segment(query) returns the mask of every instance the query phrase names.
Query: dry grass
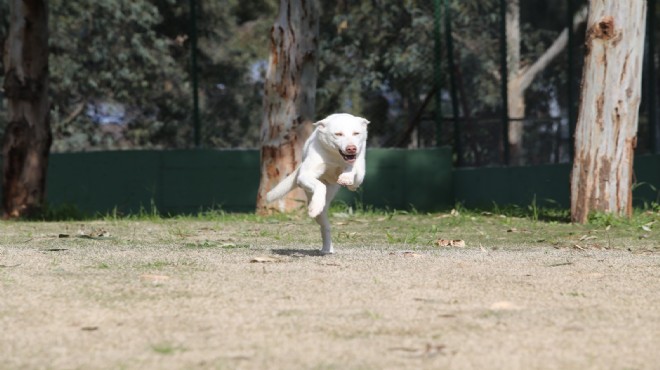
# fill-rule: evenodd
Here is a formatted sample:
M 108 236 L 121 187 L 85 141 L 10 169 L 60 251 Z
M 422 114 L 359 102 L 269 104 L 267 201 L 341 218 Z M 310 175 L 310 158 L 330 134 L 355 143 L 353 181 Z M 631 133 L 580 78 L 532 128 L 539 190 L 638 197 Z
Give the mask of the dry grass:
M 315 223 L 303 217 L 258 218 L 247 214 L 200 219 L 113 220 L 76 222 L 4 222 L 0 227 L 0 369 L 86 369 L 109 368 L 144 369 L 236 368 L 255 369 L 447 368 L 568 369 L 654 369 L 660 361 L 660 249 L 660 215 L 650 211 L 629 221 L 602 218 L 587 226 L 464 212 L 457 214 L 336 214 L 333 218 L 337 255 L 322 257 L 316 253 L 321 241 Z M 437 239 L 465 239 L 466 248 L 436 246 Z

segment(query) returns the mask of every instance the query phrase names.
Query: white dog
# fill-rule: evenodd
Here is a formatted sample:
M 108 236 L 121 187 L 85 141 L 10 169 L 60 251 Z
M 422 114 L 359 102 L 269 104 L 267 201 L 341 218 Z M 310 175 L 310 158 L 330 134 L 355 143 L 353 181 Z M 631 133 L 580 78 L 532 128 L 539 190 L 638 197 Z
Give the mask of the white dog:
M 323 244 L 321 254 L 329 254 L 334 252 L 331 237 L 331 232 L 327 212 L 332 200 L 341 186 L 346 186 L 350 191 L 355 191 L 363 181 L 365 174 L 365 157 L 368 120 L 348 114 L 341 113 L 331 115 L 320 121 L 315 123 L 316 128 L 304 145 L 302 162 L 295 171 L 273 188 L 267 195 L 266 200 L 272 202 L 282 197 L 297 186 L 305 190 L 308 198 L 308 214 L 315 219 L 320 226 Z

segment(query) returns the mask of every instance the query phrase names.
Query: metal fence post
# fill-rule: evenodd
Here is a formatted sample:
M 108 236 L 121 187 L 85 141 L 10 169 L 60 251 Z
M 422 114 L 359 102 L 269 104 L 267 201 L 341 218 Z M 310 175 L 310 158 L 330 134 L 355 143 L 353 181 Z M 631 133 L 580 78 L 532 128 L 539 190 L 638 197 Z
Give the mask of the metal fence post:
M 648 0 L 647 5 L 647 32 L 648 44 L 647 54 L 649 82 L 647 103 L 648 107 L 648 118 L 650 142 L 650 152 L 656 154 L 660 153 L 660 130 L 657 118 L 658 103 L 656 85 L 658 83 L 656 75 L 655 56 L 655 52 L 656 0 Z
M 441 35 L 440 31 L 441 13 L 441 5 L 440 0 L 433 0 L 434 10 L 434 27 L 433 31 L 434 39 L 434 73 L 435 95 L 435 103 L 436 139 L 436 146 L 440 146 L 441 140 L 442 113 L 441 106 L 442 101 L 441 86 Z
M 194 145 L 196 148 L 200 148 L 200 130 L 199 107 L 198 79 L 197 68 L 197 29 L 196 0 L 190 0 L 190 31 L 191 53 L 191 69 L 192 87 L 193 109 L 193 123 Z
M 506 35 L 507 37 L 506 28 L 506 0 L 500 0 L 500 51 L 501 73 L 501 90 L 503 110 L 502 115 L 502 132 L 503 136 L 502 141 L 504 153 L 504 164 L 508 166 L 510 157 L 508 133 L 509 129 L 508 104 L 508 85 L 507 44 Z
M 575 89 L 575 75 L 573 66 L 574 62 L 574 42 L 573 27 L 574 5 L 574 0 L 568 0 L 567 9 L 568 16 L 567 19 L 568 34 L 567 57 L 567 71 L 568 75 L 567 82 L 568 86 L 567 91 L 567 112 L 569 135 L 569 160 L 572 162 L 574 155 L 574 139 L 573 139 L 575 128 Z
M 456 156 L 457 165 L 460 166 L 463 164 L 463 157 L 460 133 L 459 116 L 457 94 L 456 87 L 455 68 L 453 48 L 453 38 L 451 32 L 451 15 L 450 11 L 449 0 L 444 0 L 445 22 L 445 32 L 447 47 L 448 64 L 450 80 L 450 89 L 452 105 L 454 136 L 454 145 Z

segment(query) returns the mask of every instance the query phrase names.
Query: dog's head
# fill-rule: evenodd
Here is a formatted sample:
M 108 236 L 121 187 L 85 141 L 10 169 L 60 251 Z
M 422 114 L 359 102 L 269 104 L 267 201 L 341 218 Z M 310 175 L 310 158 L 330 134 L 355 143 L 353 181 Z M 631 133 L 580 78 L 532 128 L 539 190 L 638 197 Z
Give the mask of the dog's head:
M 320 134 L 319 139 L 325 146 L 332 150 L 336 150 L 346 163 L 354 163 L 361 151 L 365 150 L 366 145 L 368 120 L 345 113 L 333 114 L 314 124 Z

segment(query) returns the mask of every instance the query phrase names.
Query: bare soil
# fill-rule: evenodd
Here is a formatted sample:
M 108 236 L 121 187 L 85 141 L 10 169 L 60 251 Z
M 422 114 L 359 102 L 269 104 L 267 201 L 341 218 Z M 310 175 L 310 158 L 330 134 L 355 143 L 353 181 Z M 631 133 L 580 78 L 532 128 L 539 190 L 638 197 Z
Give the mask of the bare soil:
M 231 217 L 217 220 L 112 221 L 77 223 L 1 223 L 0 228 L 0 369 L 324 369 L 660 369 L 660 238 L 652 226 L 587 227 L 502 218 L 474 217 L 459 220 L 443 215 L 338 216 L 333 217 L 336 255 L 319 256 L 320 238 L 316 224 L 305 218 L 267 219 Z M 438 238 L 466 240 L 466 247 L 437 247 Z

